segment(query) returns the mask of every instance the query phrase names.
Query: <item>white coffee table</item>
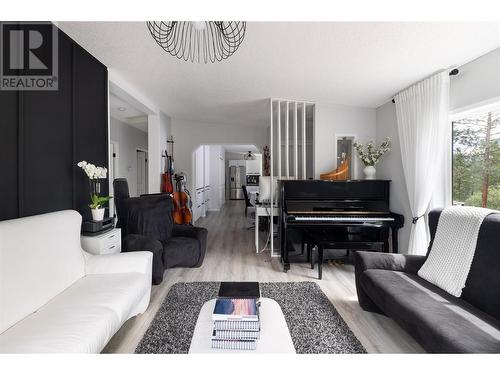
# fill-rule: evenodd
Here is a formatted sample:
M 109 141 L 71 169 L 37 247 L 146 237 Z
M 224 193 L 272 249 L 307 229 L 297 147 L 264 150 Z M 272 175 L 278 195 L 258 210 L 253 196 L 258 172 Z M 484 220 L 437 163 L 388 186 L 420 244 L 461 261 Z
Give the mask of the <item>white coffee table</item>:
M 280 307 L 276 301 L 268 298 L 261 298 L 260 315 L 261 329 L 260 338 L 257 342 L 257 346 L 256 350 L 243 350 L 211 349 L 211 341 L 213 328 L 212 315 L 216 300 L 213 299 L 205 303 L 202 307 L 197 321 L 190 346 L 189 353 L 219 353 L 223 354 L 234 353 L 295 353 L 295 349 L 284 317 Z

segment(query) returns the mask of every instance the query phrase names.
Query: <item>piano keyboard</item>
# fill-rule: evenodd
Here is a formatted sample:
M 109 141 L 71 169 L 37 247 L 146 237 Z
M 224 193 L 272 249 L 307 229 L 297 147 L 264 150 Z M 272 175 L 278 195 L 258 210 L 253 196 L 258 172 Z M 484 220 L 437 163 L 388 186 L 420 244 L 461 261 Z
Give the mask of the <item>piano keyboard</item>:
M 371 222 L 390 221 L 394 221 L 394 218 L 390 217 L 371 217 L 349 216 L 295 216 L 294 219 L 296 221 L 306 221 L 310 222 L 317 221 L 327 221 L 348 222 Z

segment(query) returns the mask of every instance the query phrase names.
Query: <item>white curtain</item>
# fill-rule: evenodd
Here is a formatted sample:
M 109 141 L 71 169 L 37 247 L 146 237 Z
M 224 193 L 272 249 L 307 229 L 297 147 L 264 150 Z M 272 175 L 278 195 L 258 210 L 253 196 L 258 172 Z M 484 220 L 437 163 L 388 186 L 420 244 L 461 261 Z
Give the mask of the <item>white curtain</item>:
M 399 93 L 395 97 L 398 131 L 400 142 L 403 168 L 413 221 L 409 223 L 411 230 L 408 254 L 425 254 L 428 243 L 427 228 L 423 216 L 431 204 L 448 205 L 451 195 L 451 161 L 445 159 L 450 157 L 451 149 L 451 133 L 448 119 L 449 107 L 449 76 L 447 71 L 443 71 L 415 84 Z

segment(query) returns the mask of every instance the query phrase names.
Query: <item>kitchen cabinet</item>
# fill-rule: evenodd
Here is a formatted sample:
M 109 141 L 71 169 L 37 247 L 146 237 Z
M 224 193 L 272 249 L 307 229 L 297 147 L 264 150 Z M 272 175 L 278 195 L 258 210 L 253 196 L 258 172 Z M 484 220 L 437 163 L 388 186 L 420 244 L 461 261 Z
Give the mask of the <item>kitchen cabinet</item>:
M 256 155 L 256 156 L 255 160 L 247 160 L 245 161 L 246 173 L 247 175 L 254 174 L 261 175 L 262 173 L 262 158 L 260 155 Z

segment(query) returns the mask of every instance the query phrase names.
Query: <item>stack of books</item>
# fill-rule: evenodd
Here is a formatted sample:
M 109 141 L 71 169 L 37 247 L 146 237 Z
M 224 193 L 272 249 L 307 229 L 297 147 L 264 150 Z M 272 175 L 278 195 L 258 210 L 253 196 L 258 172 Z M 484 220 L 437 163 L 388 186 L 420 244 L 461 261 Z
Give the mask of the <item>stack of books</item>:
M 212 317 L 213 321 L 212 348 L 221 349 L 246 350 L 255 350 L 260 334 L 259 303 L 259 294 L 258 283 L 222 283 Z

